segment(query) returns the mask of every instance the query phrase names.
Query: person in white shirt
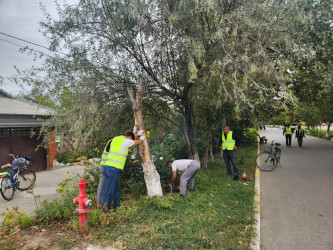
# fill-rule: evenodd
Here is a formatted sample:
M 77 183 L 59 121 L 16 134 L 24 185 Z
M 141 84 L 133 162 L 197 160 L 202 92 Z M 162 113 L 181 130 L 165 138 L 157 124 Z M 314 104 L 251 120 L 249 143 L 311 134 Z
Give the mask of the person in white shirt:
M 188 185 L 190 191 L 194 191 L 194 177 L 199 170 L 200 168 L 200 162 L 199 162 L 195 160 L 185 159 L 180 159 L 182 160 L 168 161 L 167 163 L 167 167 L 172 170 L 172 176 L 169 185 L 170 189 L 172 187 L 173 183 L 177 176 L 177 171 L 179 172 L 180 180 L 180 197 L 184 197 L 186 193 L 187 185 Z

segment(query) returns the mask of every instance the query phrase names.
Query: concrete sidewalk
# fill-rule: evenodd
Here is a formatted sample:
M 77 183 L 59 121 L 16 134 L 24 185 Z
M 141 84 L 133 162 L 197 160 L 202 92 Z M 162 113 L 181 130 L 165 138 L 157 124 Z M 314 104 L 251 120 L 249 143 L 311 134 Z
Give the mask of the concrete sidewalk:
M 72 174 L 80 173 L 80 174 L 84 172 L 84 166 L 71 166 L 55 169 L 38 172 L 36 174 L 36 185 L 34 189 L 35 195 L 40 195 L 40 200 L 52 200 L 50 199 L 60 196 L 56 191 L 58 183 L 67 178 Z M 2 223 L 3 215 L 7 208 L 19 207 L 21 211 L 27 212 L 29 213 L 33 212 L 36 208 L 35 202 L 33 196 L 26 191 L 22 191 L 16 190 L 13 199 L 9 201 L 4 200 L 0 194 L 0 221 Z

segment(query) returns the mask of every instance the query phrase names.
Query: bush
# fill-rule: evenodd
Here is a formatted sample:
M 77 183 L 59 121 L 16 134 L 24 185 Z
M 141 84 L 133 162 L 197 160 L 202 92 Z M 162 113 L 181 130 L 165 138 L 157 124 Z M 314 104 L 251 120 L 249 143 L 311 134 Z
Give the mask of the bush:
M 68 147 L 62 150 L 62 153 L 58 152 L 56 156 L 57 161 L 65 164 L 68 163 L 76 162 L 79 157 L 86 157 L 87 159 L 94 158 L 100 158 L 103 151 L 106 143 L 107 141 L 106 139 L 102 139 L 104 140 L 98 142 L 96 141 L 87 143 L 82 147 L 78 149 L 72 149 Z
M 94 209 L 89 213 L 88 220 L 88 225 L 91 227 L 95 227 L 99 226 L 101 222 L 100 221 L 101 215 L 104 213 L 102 209 Z
M 245 143 L 249 144 L 254 143 L 256 143 L 258 140 L 258 135 L 259 135 L 256 129 L 248 128 L 245 131 L 245 135 L 244 139 Z
M 31 226 L 33 222 L 33 218 L 28 214 L 22 213 L 20 220 L 20 224 L 21 228 L 27 228 Z
M 42 223 L 49 224 L 54 221 L 65 220 L 70 218 L 75 210 L 75 206 L 76 206 L 73 202 L 73 196 L 66 196 L 68 197 L 63 197 L 59 199 L 54 199 L 51 201 L 44 201 L 41 208 L 34 211 L 35 213 L 35 217 L 37 221 Z
M 4 215 L 3 228 L 3 230 L 8 231 L 16 231 L 17 228 L 21 228 L 22 229 L 30 227 L 33 223 L 33 219 L 29 214 L 25 213 L 19 211 L 18 207 L 15 207 L 11 209 L 7 209 Z

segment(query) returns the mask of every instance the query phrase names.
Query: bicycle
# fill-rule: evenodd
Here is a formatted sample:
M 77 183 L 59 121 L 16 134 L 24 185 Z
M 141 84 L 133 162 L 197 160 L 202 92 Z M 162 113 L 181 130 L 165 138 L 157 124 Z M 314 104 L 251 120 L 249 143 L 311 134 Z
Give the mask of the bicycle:
M 12 169 L 8 171 L 8 173 L 3 175 L 0 182 L 0 192 L 3 198 L 8 201 L 12 200 L 14 196 L 16 189 L 23 191 L 27 190 L 35 183 L 36 179 L 36 174 L 30 169 L 28 167 L 31 161 L 31 158 L 26 156 L 25 157 L 21 157 L 17 159 L 14 155 L 10 154 L 14 159 Z M 11 167 L 12 165 L 8 164 L 2 167 Z
M 281 143 L 276 142 L 274 145 L 274 141 L 273 140 L 271 144 L 269 147 L 269 151 L 264 151 L 256 156 L 256 165 L 260 170 L 265 171 L 270 171 L 274 169 L 280 162 L 281 152 Z

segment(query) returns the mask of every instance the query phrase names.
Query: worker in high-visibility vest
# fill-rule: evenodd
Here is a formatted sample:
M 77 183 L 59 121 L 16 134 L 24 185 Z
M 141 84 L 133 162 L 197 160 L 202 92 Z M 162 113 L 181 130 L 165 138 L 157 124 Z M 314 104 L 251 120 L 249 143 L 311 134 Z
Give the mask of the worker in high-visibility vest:
M 98 191 L 98 198 L 100 203 L 105 210 L 109 210 L 112 200 L 113 202 L 113 208 L 115 209 L 120 206 L 120 187 L 119 180 L 121 171 L 124 168 L 129 148 L 140 144 L 144 141 L 145 137 L 143 129 L 137 132 L 137 136 L 139 136 L 139 140 L 134 141 L 135 139 L 136 128 L 132 131 L 135 133 L 128 132 L 124 135 L 118 136 L 109 141 L 106 146 L 103 152 L 100 166 L 103 168 L 103 172 L 105 179 L 104 183 L 105 187 L 103 189 L 103 176 L 101 172 L 101 176 Z
M 239 180 L 239 169 L 237 163 L 236 151 L 239 146 L 240 142 L 238 137 L 231 131 L 230 130 L 229 126 L 224 126 L 223 128 L 223 132 L 220 140 L 219 147 L 220 151 L 222 148 L 223 152 L 223 158 L 226 165 L 227 171 L 229 176 L 234 176 L 234 180 Z M 232 172 L 230 162 L 231 162 L 233 166 L 234 174 Z
M 291 146 L 291 142 L 293 130 L 291 126 L 289 125 L 291 124 L 287 124 L 284 129 L 283 131 L 283 135 L 285 135 L 286 139 L 286 143 L 287 147 L 290 147 Z

